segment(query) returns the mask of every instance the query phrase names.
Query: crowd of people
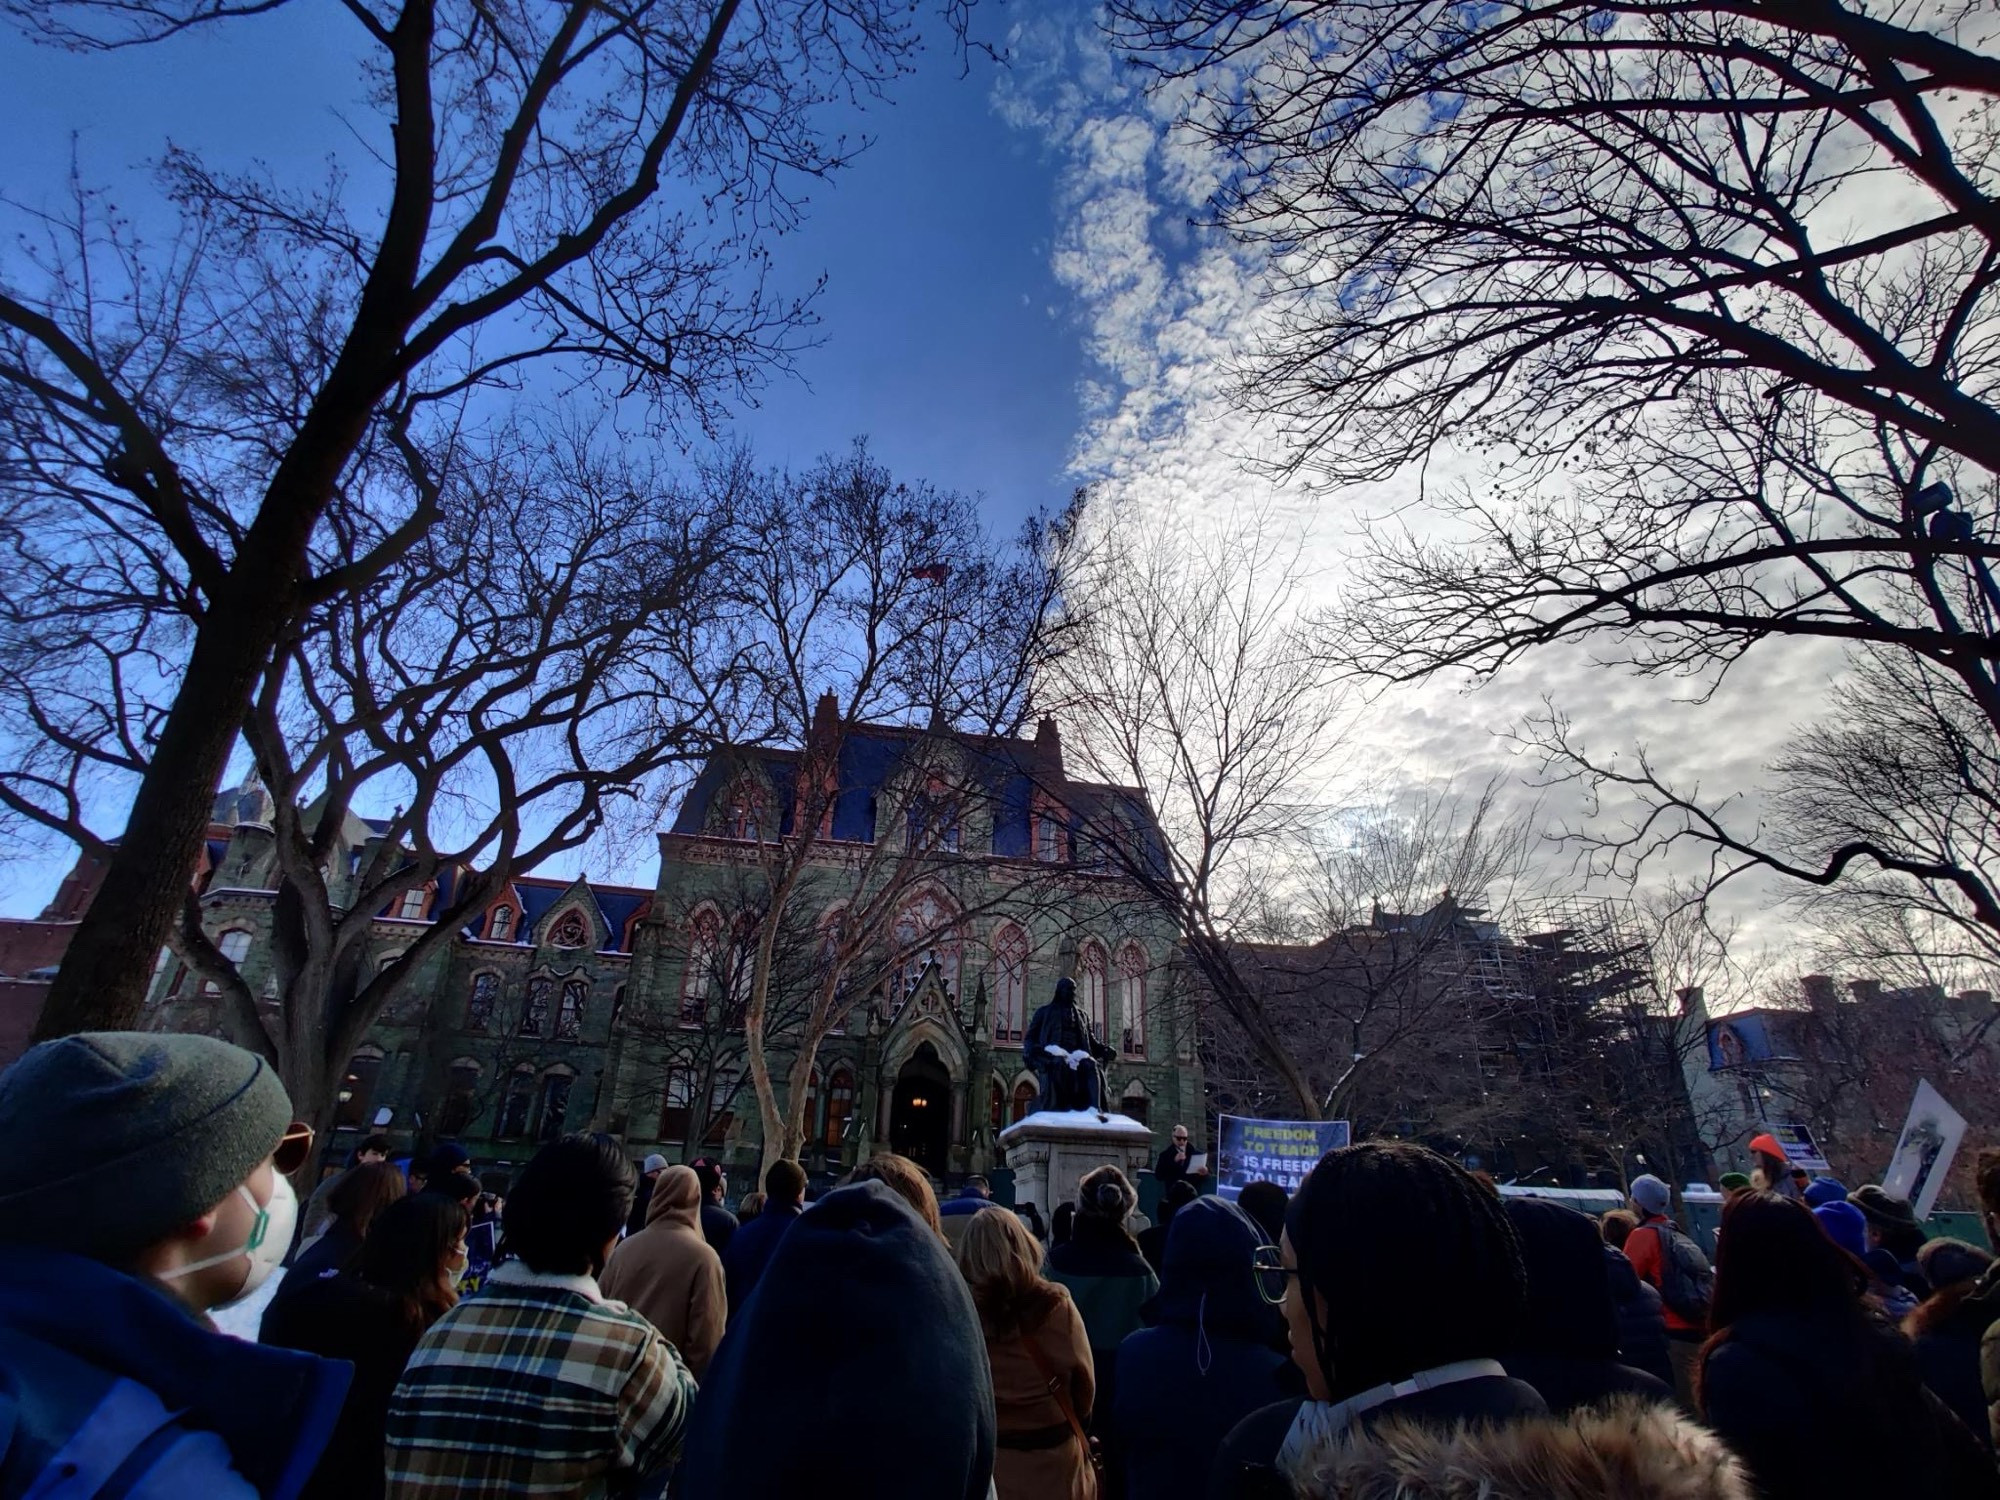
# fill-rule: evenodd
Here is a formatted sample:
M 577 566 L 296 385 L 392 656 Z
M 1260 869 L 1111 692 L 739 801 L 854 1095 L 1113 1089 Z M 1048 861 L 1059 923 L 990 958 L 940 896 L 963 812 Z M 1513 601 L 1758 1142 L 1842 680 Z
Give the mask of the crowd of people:
M 466 1495 L 758 1497 L 804 1493 L 955 1500 L 1332 1500 L 1571 1497 L 1695 1500 L 1888 1495 L 2000 1500 L 2000 1266 L 1973 1244 L 1927 1237 L 1910 1206 L 1876 1187 L 1797 1179 L 1775 1159 L 1727 1189 L 1712 1262 L 1676 1221 L 1670 1188 L 1647 1176 L 1600 1222 L 1550 1199 L 1514 1197 L 1417 1144 L 1373 1141 L 1326 1154 L 1292 1195 L 1261 1182 L 1227 1202 L 1180 1175 L 1137 1235 L 1134 1184 L 1114 1165 L 1088 1172 L 1049 1220 L 1003 1207 L 978 1177 L 944 1202 L 914 1162 L 880 1153 L 814 1199 L 796 1162 L 775 1161 L 733 1215 L 721 1166 L 630 1160 L 612 1138 L 578 1134 L 547 1143 L 498 1195 L 485 1191 L 456 1147 L 400 1167 L 374 1138 L 301 1209 L 290 1184 L 313 1144 L 264 1060 L 210 1038 L 100 1032 L 40 1045 L 0 1077 L 0 1496 L 400 1497 Z M 255 1343 L 218 1333 L 206 1315 L 249 1298 L 280 1273 Z M 2000 1151 L 1981 1152 L 1978 1178 L 1990 1240 L 2000 1233 Z

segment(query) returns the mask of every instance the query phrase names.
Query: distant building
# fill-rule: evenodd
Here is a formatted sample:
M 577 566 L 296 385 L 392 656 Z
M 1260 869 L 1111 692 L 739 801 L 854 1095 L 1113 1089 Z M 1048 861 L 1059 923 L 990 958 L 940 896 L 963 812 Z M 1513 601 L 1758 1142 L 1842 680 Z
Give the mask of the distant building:
M 804 1158 L 811 1169 L 835 1173 L 883 1148 L 904 1151 L 941 1176 L 998 1166 L 996 1133 L 1031 1108 L 1035 1089 L 1019 1050 L 1026 1018 L 1066 973 L 1119 1057 L 1106 1071 L 1107 1105 L 1165 1131 L 1202 1118 L 1202 1087 L 1185 1006 L 1169 1004 L 1176 941 L 1171 926 L 1082 838 L 1081 823 L 1109 807 L 1143 839 L 1159 835 L 1138 794 L 1067 778 L 1053 721 L 1028 740 L 837 722 L 827 701 L 813 728 L 837 747 L 830 809 L 788 909 L 809 940 L 849 904 L 892 893 L 889 959 L 857 969 L 843 1024 L 823 1042 L 808 1081 Z M 802 752 L 762 748 L 719 753 L 702 769 L 660 846 L 659 878 L 651 889 L 530 875 L 514 878 L 370 1027 L 342 1088 L 335 1147 L 381 1122 L 407 1140 L 460 1139 L 483 1162 L 523 1161 L 540 1141 L 584 1127 L 613 1131 L 633 1150 L 754 1165 L 763 1143 L 742 1028 L 749 965 L 777 842 L 793 836 Z M 270 827 L 240 788 L 234 817 L 199 886 L 209 932 L 255 992 L 270 994 L 268 929 L 275 882 Z M 149 999 L 151 1025 L 222 1031 L 220 997 L 175 962 L 163 962 Z M 402 951 L 450 897 L 455 871 L 375 917 L 364 962 L 375 967 Z M 805 1004 L 796 981 L 817 949 L 810 940 L 774 985 L 771 1066 L 780 1077 L 797 1053 L 789 1022 Z M 350 817 L 328 882 L 336 904 L 386 826 Z
M 1892 988 L 1872 979 L 1841 983 L 1827 974 L 1801 978 L 1797 1004 L 1754 1007 L 1712 1017 L 1699 990 L 1685 992 L 1686 1009 L 1706 1043 L 1688 1056 L 1689 1089 L 1725 1169 L 1749 1170 L 1748 1138 L 1772 1124 L 1799 1124 L 1809 1128 L 1836 1175 L 1851 1187 L 1880 1179 L 1889 1163 L 1918 1082 L 1926 1080 L 1969 1121 L 1970 1130 L 1940 1205 L 1967 1208 L 1976 1201 L 1970 1177 L 1972 1149 L 2000 1138 L 2000 1009 L 1989 990 L 1970 989 L 1952 995 L 1939 986 Z

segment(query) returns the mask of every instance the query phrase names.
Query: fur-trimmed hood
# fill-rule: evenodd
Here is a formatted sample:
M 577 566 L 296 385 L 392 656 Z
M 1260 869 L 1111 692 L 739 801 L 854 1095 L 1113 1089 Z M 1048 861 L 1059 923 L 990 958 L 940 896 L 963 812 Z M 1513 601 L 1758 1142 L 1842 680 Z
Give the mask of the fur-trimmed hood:
M 1501 1426 L 1432 1428 L 1390 1418 L 1371 1428 L 1352 1428 L 1308 1456 L 1294 1479 L 1296 1494 L 1306 1500 L 1605 1500 L 1751 1500 L 1754 1494 L 1745 1470 L 1714 1435 L 1665 1406 L 1624 1402 L 1599 1411 L 1580 1411 L 1566 1418 L 1532 1418 Z

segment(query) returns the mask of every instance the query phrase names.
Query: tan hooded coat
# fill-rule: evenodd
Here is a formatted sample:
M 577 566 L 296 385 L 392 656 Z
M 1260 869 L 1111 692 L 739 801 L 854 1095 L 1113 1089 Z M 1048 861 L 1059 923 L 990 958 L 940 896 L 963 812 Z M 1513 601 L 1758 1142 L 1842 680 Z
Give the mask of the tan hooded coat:
M 725 1329 L 727 1300 L 721 1260 L 703 1237 L 699 1222 L 700 1190 L 696 1174 L 687 1166 L 671 1166 L 662 1171 L 655 1183 L 644 1228 L 617 1245 L 598 1284 L 606 1298 L 625 1303 L 650 1321 L 675 1348 L 697 1381 L 702 1378 Z
M 1372 1429 L 1355 1429 L 1308 1455 L 1294 1492 L 1305 1500 L 1611 1500 L 1754 1500 L 1747 1472 L 1716 1437 L 1669 1407 L 1627 1402 L 1600 1411 L 1582 1410 L 1564 1418 L 1536 1418 L 1496 1427 L 1427 1428 L 1391 1419 Z

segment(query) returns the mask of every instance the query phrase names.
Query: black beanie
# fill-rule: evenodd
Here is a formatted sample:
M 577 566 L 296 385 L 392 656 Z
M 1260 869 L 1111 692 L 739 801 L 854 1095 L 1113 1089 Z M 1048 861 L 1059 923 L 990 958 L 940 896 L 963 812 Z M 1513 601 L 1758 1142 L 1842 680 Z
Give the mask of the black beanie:
M 268 1062 L 243 1048 L 206 1036 L 128 1032 L 80 1033 L 34 1047 L 0 1076 L 0 1241 L 38 1244 L 116 1263 L 219 1205 L 276 1148 L 292 1118 L 289 1097 Z

